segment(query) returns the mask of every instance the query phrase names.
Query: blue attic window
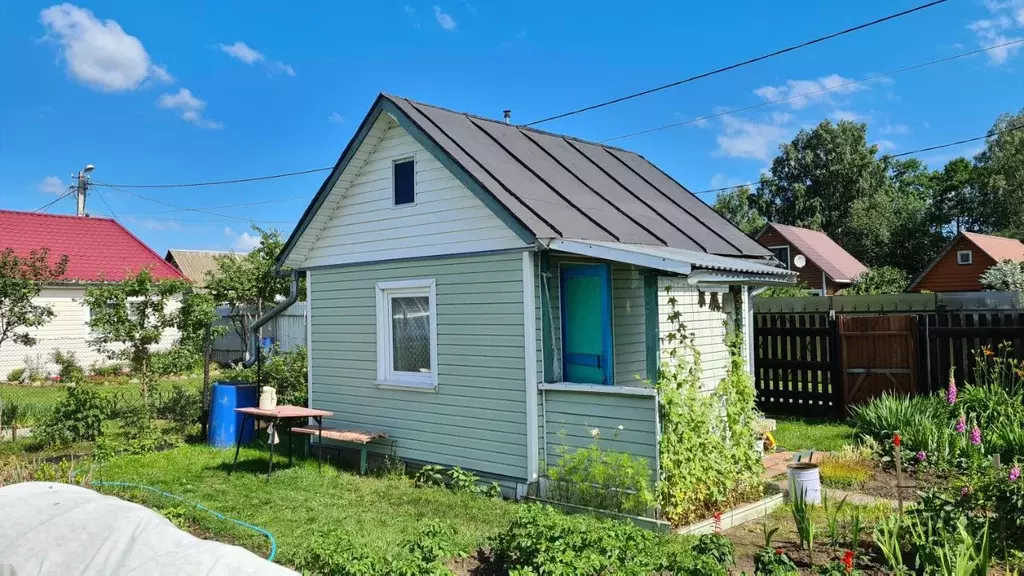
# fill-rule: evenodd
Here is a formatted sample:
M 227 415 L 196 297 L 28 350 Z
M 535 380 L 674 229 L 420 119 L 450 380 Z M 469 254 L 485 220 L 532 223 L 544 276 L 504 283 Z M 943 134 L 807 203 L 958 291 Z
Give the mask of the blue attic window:
M 408 159 L 398 160 L 393 163 L 393 202 L 395 206 L 413 204 L 415 200 L 415 166 L 413 157 Z

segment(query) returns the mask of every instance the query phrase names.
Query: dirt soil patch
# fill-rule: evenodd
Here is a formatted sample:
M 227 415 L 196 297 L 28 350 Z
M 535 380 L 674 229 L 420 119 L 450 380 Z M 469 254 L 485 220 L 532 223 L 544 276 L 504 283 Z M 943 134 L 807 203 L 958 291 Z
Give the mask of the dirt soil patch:
M 899 492 L 903 495 L 904 501 L 909 502 L 919 500 L 918 492 L 941 485 L 948 480 L 930 471 L 916 473 L 905 471 L 902 476 L 900 484 L 897 481 L 895 471 L 890 469 L 884 469 L 876 466 L 872 474 L 866 481 L 853 486 L 830 485 L 826 478 L 822 482 L 825 487 L 839 489 L 850 492 L 856 492 L 870 495 L 875 497 L 896 500 Z

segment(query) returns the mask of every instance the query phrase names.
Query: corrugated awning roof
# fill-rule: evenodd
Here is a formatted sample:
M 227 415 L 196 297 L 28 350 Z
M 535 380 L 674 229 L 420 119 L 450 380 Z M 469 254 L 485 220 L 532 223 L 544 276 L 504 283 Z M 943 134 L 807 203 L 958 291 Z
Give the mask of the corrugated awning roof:
M 703 275 L 707 280 L 722 283 L 733 279 L 738 283 L 755 282 L 759 283 L 782 284 L 795 282 L 796 272 L 738 258 L 713 255 L 677 248 L 576 239 L 553 239 L 544 242 L 550 249 L 642 266 L 663 271 L 693 276 L 696 271 L 709 271 L 715 273 Z

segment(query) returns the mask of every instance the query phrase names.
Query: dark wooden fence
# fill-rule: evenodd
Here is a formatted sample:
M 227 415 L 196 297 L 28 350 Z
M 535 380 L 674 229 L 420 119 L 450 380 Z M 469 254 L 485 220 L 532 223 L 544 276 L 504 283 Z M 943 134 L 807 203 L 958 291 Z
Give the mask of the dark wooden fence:
M 877 312 L 866 315 L 849 315 L 818 312 L 796 313 L 756 313 L 754 319 L 755 382 L 759 408 L 767 414 L 794 415 L 817 417 L 844 417 L 850 404 L 865 401 L 885 391 L 904 393 L 929 393 L 946 388 L 951 367 L 959 384 L 973 381 L 978 356 L 984 346 L 996 352 L 1005 342 L 1015 359 L 1024 360 L 1024 311 L 942 310 L 912 314 L 895 310 L 891 313 Z

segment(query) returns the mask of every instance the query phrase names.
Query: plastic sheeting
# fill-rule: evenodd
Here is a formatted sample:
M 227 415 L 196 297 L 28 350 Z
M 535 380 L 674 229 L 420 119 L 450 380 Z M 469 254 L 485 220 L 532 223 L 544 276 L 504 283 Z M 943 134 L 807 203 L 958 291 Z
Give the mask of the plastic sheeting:
M 199 539 L 177 528 L 163 516 L 145 507 L 81 487 L 58 483 L 32 482 L 0 487 L 0 576 L 21 576 L 30 574 L 191 575 L 295 575 L 293 571 L 267 561 L 240 547 Z

